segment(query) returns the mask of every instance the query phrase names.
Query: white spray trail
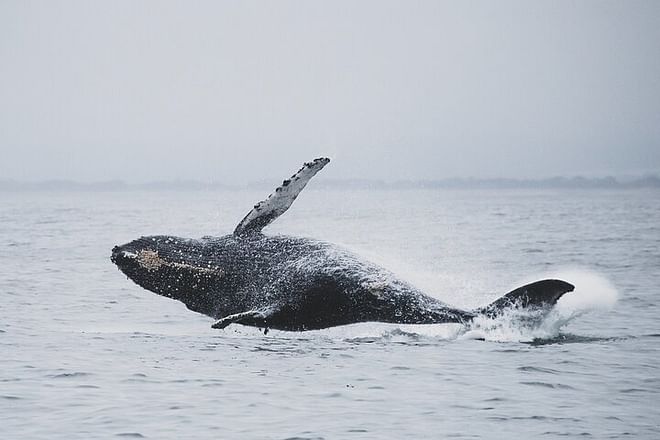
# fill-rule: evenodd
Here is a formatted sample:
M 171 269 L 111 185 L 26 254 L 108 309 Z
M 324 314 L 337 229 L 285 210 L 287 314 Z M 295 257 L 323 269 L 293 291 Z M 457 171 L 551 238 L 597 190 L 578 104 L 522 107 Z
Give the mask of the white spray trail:
M 575 291 L 562 297 L 556 306 L 556 310 L 564 315 L 572 313 L 577 315 L 591 311 L 608 310 L 614 306 L 618 298 L 618 293 L 615 287 L 608 279 L 597 273 L 589 270 L 567 269 L 550 275 L 550 277 L 558 278 L 567 280 L 576 286 Z
M 565 280 L 575 285 L 575 290 L 564 295 L 550 313 L 545 316 L 540 320 L 533 320 L 534 317 L 524 310 L 510 310 L 496 318 L 478 317 L 462 338 L 479 339 L 502 342 L 525 341 L 531 341 L 537 339 L 550 339 L 558 336 L 561 329 L 571 321 L 586 313 L 608 310 L 612 308 L 617 301 L 618 293 L 613 284 L 603 276 L 593 271 L 582 269 L 565 269 L 551 273 L 547 273 L 525 280 L 522 284 L 535 280 L 547 278 L 555 278 Z

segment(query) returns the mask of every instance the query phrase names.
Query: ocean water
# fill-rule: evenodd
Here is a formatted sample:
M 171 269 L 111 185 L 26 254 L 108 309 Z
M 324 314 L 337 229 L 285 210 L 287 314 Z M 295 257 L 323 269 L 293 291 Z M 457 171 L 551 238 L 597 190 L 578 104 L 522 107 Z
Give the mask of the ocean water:
M 228 233 L 264 192 L 0 192 L 0 439 L 181 438 L 310 439 L 491 438 L 660 438 L 660 193 L 656 190 L 598 191 L 475 191 L 336 191 L 308 189 L 267 232 L 311 237 L 342 244 L 451 304 L 469 308 L 479 306 L 524 283 L 549 276 L 560 277 L 577 285 L 540 326 L 528 328 L 507 317 L 467 328 L 457 325 L 403 326 L 368 323 L 302 333 L 272 331 L 267 335 L 239 325 L 213 331 L 212 319 L 187 310 L 182 304 L 143 290 L 124 277 L 109 260 L 111 248 L 142 235 L 165 234 L 193 237 Z

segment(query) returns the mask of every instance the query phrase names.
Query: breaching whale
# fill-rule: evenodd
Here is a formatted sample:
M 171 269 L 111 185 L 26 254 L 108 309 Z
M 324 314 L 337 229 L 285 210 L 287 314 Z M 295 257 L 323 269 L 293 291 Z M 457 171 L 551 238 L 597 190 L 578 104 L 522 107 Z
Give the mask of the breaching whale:
M 266 199 L 256 204 L 230 235 L 192 239 L 169 236 L 145 236 L 124 245 L 113 247 L 111 259 L 121 271 L 141 287 L 161 295 L 181 301 L 191 310 L 217 319 L 212 328 L 224 328 L 232 323 L 291 331 L 311 330 L 369 321 L 404 324 L 469 323 L 479 315 L 495 317 L 507 308 L 514 307 L 548 311 L 562 295 L 573 290 L 574 286 L 564 281 L 551 279 L 539 281 L 515 289 L 487 306 L 474 310 L 460 310 L 428 295 L 384 269 L 332 244 L 308 238 L 263 235 L 262 230 L 288 209 L 312 177 L 329 162 L 329 158 L 319 158 L 306 164 Z

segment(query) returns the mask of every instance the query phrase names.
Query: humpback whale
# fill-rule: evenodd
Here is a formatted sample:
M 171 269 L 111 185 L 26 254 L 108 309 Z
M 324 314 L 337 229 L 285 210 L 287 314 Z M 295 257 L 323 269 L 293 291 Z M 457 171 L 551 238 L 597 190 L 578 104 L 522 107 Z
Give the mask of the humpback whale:
M 111 260 L 127 276 L 140 286 L 157 294 L 183 302 L 188 309 L 214 318 L 213 328 L 220 329 L 235 324 L 290 331 L 303 331 L 369 321 L 404 324 L 469 323 L 478 316 L 496 317 L 510 307 L 548 311 L 562 295 L 573 290 L 574 286 L 562 280 L 551 279 L 538 281 L 513 290 L 490 304 L 475 310 L 464 310 L 453 307 L 427 294 L 383 268 L 364 260 L 347 250 L 329 243 L 308 238 L 264 235 L 262 230 L 288 209 L 313 176 L 329 163 L 329 158 L 319 158 L 307 163 L 290 178 L 285 180 L 268 198 L 256 204 L 229 235 L 196 239 L 167 236 L 145 236 L 112 249 Z

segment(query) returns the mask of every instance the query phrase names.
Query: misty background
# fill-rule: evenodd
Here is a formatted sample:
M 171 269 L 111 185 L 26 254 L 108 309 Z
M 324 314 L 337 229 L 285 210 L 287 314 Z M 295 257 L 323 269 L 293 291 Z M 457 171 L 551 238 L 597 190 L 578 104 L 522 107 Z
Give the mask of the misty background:
M 36 181 L 60 178 L 86 182 L 120 179 L 133 184 L 170 179 L 242 184 L 290 175 L 302 162 L 320 156 L 331 156 L 333 164 L 323 176 L 336 179 L 421 180 L 477 178 L 545 179 L 555 176 L 641 176 L 660 172 L 660 1 L 447 2 L 333 1 L 172 2 L 168 1 L 5 1 L 0 1 L 0 180 Z

